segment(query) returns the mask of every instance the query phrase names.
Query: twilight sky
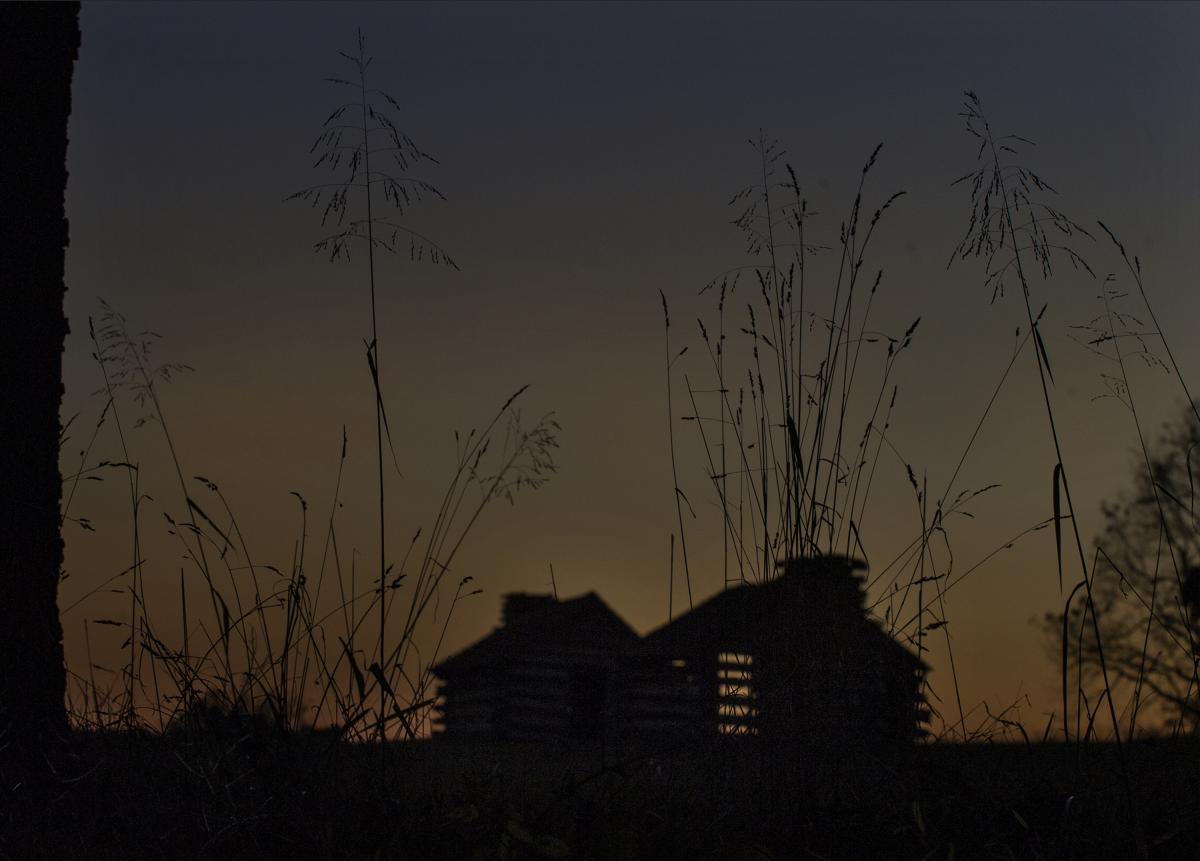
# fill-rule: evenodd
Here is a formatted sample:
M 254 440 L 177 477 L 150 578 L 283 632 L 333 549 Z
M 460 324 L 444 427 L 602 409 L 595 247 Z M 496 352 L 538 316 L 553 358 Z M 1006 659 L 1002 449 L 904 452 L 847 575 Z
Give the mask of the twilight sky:
M 488 509 L 453 566 L 486 591 L 458 607 L 443 651 L 454 651 L 492 628 L 504 591 L 549 591 L 551 563 L 564 596 L 595 590 L 640 632 L 666 621 L 670 535 L 677 530 L 671 487 L 659 289 L 671 301 L 674 346 L 694 346 L 677 366 L 675 415 L 689 414 L 681 376 L 712 388 L 694 320 L 714 311 L 701 286 L 724 270 L 749 262 L 727 201 L 754 178 L 758 163 L 746 140 L 764 130 L 785 148 L 814 210 L 816 241 L 834 244 L 865 158 L 884 142 L 866 193 L 871 210 L 895 190 L 908 191 L 881 224 L 869 265 L 886 269 L 872 328 L 898 334 L 920 314 L 921 330 L 896 372 L 899 394 L 888 435 L 900 457 L 882 460 L 863 538 L 875 571 L 893 559 L 921 529 L 903 463 L 943 488 L 1010 358 L 1022 314 L 1015 292 L 992 305 L 979 262 L 945 267 L 970 215 L 966 189 L 949 184 L 974 166 L 975 148 L 957 115 L 962 89 L 977 91 L 995 127 L 1036 140 L 1026 161 L 1060 191 L 1059 205 L 1087 226 L 1104 219 L 1141 258 L 1155 305 L 1185 373 L 1200 363 L 1196 341 L 1200 116 L 1199 7 L 1187 4 L 367 4 L 85 4 L 69 129 L 66 416 L 79 412 L 63 464 L 70 473 L 102 403 L 86 327 L 103 297 L 139 327 L 163 334 L 156 355 L 195 367 L 161 392 L 184 471 L 219 483 L 260 561 L 287 568 L 300 525 L 293 489 L 310 501 L 310 533 L 321 533 L 332 497 L 343 424 L 350 438 L 338 530 L 343 556 L 368 572 L 375 562 L 374 414 L 362 342 L 370 331 L 363 257 L 335 265 L 310 250 L 322 233 L 317 212 L 283 197 L 330 175 L 313 169 L 309 146 L 342 94 L 322 79 L 352 74 L 343 59 L 361 27 L 372 62 L 370 83 L 395 95 L 404 110 L 393 118 L 442 164 L 422 172 L 448 199 L 418 206 L 407 220 L 452 251 L 461 273 L 389 258 L 379 263 L 382 378 L 401 473 L 390 482 L 390 546 L 402 549 L 417 526 L 428 526 L 454 462 L 454 431 L 480 425 L 521 384 L 526 417 L 553 410 L 562 426 L 559 472 L 546 487 Z M 946 596 L 963 704 L 1000 709 L 1023 696 L 1020 718 L 1040 730 L 1056 698 L 1057 675 L 1034 619 L 1060 605 L 1052 532 L 1040 531 L 990 559 Z M 1063 266 L 1054 282 L 1033 285 L 1054 370 L 1067 460 L 1085 542 L 1099 526 L 1099 504 L 1128 484 L 1134 435 L 1123 406 L 1101 395 L 1103 365 L 1071 340 L 1068 327 L 1098 314 L 1098 283 Z M 951 527 L 954 572 L 962 572 L 1050 513 L 1053 458 L 1031 353 L 1022 354 L 955 486 L 1001 484 Z M 127 499 L 117 475 L 81 487 L 69 513 L 91 519 L 94 533 L 68 526 L 63 608 L 129 564 Z M 163 509 L 178 514 L 178 493 L 158 428 L 146 424 L 129 435 L 149 501 L 143 515 L 151 612 L 178 617 L 179 548 L 159 533 Z M 698 511 L 687 535 L 697 598 L 721 588 L 720 528 L 693 422 L 675 425 L 681 483 Z M 100 592 L 64 616 L 69 662 L 82 671 L 85 619 L 119 616 L 127 599 Z M 1144 371 L 1138 395 L 1152 428 L 1177 410 L 1177 386 L 1160 371 Z M 93 625 L 90 648 L 103 665 L 124 634 Z M 944 639 L 930 653 L 935 690 L 950 695 Z M 1087 253 L 1100 276 L 1120 266 L 1105 242 Z M 119 458 L 112 425 L 105 426 L 91 458 Z

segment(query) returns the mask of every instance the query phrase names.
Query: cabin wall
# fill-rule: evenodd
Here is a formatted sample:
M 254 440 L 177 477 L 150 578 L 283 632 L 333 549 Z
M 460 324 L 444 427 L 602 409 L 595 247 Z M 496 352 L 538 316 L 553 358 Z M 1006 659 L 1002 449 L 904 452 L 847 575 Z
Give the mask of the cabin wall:
M 686 657 L 664 656 L 635 663 L 617 690 L 624 729 L 630 733 L 654 736 L 688 736 L 741 735 L 762 736 L 780 744 L 828 746 L 878 746 L 911 741 L 921 735 L 920 725 L 927 716 L 920 697 L 921 674 L 907 659 L 896 659 L 878 648 L 881 638 L 866 638 L 849 626 L 836 634 L 822 628 L 818 636 L 795 627 L 783 635 L 752 642 L 724 639 Z
M 498 740 L 527 741 L 570 738 L 600 739 L 611 722 L 610 709 L 612 681 L 616 668 L 616 660 L 598 660 L 593 656 L 549 655 L 522 655 L 505 662 L 505 666 L 490 667 L 452 677 L 443 683 L 440 693 L 444 699 L 434 729 L 447 737 L 486 737 Z
M 612 733 L 620 737 L 675 737 L 694 738 L 706 733 L 711 723 L 715 728 L 715 684 L 711 684 L 712 676 L 709 663 L 703 659 L 678 659 L 671 661 L 633 660 L 620 671 L 614 684 L 612 713 L 614 717 Z

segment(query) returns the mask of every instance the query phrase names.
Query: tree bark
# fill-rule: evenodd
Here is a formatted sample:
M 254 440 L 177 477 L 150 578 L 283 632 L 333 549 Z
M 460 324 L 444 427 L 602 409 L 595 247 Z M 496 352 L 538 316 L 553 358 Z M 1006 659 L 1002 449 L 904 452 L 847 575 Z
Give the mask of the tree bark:
M 56 598 L 63 557 L 60 523 L 61 476 L 59 470 L 60 408 L 63 391 L 62 353 L 68 328 L 63 309 L 65 250 L 69 240 L 65 208 L 67 131 L 72 74 L 80 43 L 79 2 L 65 3 L 0 3 L 0 253 L 0 749 L 19 758 L 38 753 L 66 733 L 64 654 Z

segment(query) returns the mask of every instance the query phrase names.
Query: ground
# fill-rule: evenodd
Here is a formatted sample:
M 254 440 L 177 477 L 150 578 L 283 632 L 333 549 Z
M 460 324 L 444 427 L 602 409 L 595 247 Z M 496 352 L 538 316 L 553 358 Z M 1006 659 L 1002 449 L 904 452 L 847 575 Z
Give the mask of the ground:
M 793 759 L 747 744 L 691 747 L 475 746 L 439 741 L 391 745 L 383 758 L 377 745 L 352 745 L 316 736 L 248 735 L 200 740 L 111 734 L 75 736 L 69 751 L 55 755 L 56 778 L 49 789 L 5 788 L 0 856 L 16 858 L 556 858 L 617 859 L 888 858 L 1200 858 L 1200 741 L 1128 743 L 1122 752 L 1104 745 L 926 744 L 883 757 L 843 751 L 831 756 L 800 752 Z

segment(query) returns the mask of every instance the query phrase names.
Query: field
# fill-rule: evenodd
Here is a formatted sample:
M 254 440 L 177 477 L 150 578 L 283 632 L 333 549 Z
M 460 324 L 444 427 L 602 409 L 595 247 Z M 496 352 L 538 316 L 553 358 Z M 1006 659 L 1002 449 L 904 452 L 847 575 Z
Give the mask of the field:
M 348 745 L 315 735 L 288 737 L 248 733 L 238 738 L 194 740 L 134 735 L 80 735 L 48 798 L 25 797 L 4 824 L 0 857 L 95 858 L 673 858 L 915 858 L 1132 858 L 1142 849 L 1152 858 L 1196 858 L 1200 835 L 1200 746 L 1195 741 L 1126 743 L 1129 797 L 1115 748 L 1103 745 L 933 744 L 918 746 L 887 761 L 840 752 L 803 754 L 808 765 L 789 776 L 780 758 L 741 744 L 693 749 L 602 750 L 598 747 L 471 747 L 439 740 L 391 746 L 382 787 L 377 745 Z

